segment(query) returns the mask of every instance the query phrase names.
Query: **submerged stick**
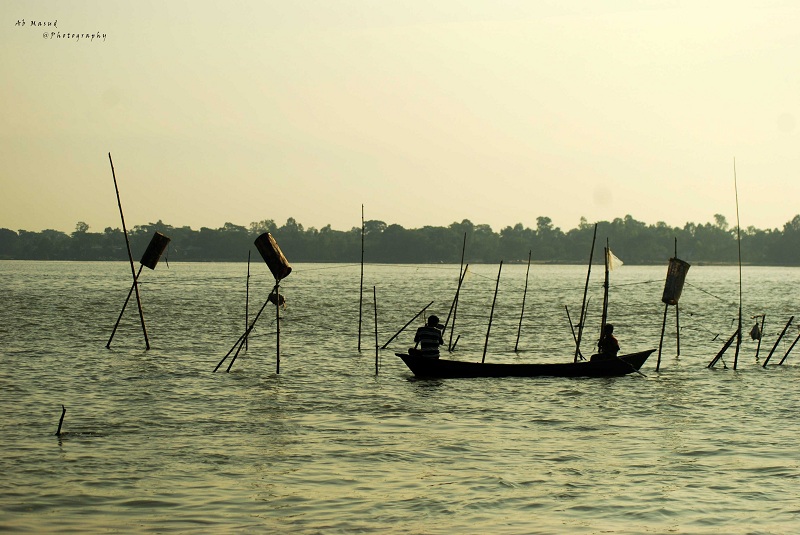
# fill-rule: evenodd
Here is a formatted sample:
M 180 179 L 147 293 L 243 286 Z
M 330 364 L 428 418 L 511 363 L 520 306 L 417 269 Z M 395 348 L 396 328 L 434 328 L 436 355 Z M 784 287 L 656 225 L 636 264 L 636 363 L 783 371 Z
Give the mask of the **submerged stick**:
M 57 430 L 55 434 L 56 436 L 60 436 L 61 434 L 62 425 L 65 417 L 66 409 L 64 405 L 62 403 L 62 413 L 59 422 Z
M 435 302 L 431 301 L 429 304 L 424 307 L 413 317 L 394 335 L 380 348 L 384 349 L 400 334 L 418 317 L 429 307 Z

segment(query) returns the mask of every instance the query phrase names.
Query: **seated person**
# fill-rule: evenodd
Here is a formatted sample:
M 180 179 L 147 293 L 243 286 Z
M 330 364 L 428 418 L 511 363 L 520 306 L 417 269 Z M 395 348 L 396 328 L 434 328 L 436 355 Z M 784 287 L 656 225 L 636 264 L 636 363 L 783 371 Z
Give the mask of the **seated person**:
M 598 342 L 598 354 L 592 356 L 590 360 L 598 360 L 615 358 L 620 350 L 619 342 L 613 335 L 614 328 L 613 324 L 607 323 L 605 326 L 603 334 Z
M 409 354 L 432 358 L 439 358 L 439 346 L 444 343 L 439 325 L 439 317 L 432 315 L 428 317 L 426 325 L 418 328 L 415 335 L 414 341 L 419 345 L 419 349 L 413 348 L 409 349 Z

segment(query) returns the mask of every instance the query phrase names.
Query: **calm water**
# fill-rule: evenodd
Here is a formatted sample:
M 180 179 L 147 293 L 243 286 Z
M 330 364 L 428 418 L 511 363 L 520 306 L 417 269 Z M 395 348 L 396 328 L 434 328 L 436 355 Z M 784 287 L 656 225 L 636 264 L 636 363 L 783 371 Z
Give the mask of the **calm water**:
M 361 351 L 358 347 L 359 266 L 298 264 L 282 286 L 288 306 L 281 319 L 281 369 L 276 376 L 275 308 L 270 305 L 229 373 L 212 371 L 245 328 L 246 264 L 162 264 L 142 274 L 142 297 L 152 349 L 146 352 L 135 304 L 129 306 L 110 350 L 104 348 L 131 283 L 130 266 L 124 263 L 61 263 L 0 261 L 0 409 L 3 415 L 0 439 L 0 532 L 39 532 L 520 533 L 793 533 L 800 531 L 800 346 L 775 367 L 799 332 L 792 326 L 766 370 L 760 366 L 789 317 L 799 312 L 800 269 L 748 268 L 744 270 L 744 331 L 750 331 L 753 315 L 766 313 L 765 335 L 757 363 L 755 342 L 745 337 L 735 372 L 733 347 L 714 371 L 705 367 L 735 330 L 738 302 L 738 271 L 730 267 L 692 267 L 680 303 L 680 357 L 676 357 L 676 310 L 669 308 L 660 372 L 654 354 L 638 375 L 609 379 L 532 379 L 414 380 L 394 352 L 411 346 L 411 328 L 380 353 L 381 369 L 376 377 L 373 286 L 378 300 L 378 336 L 381 346 L 432 299 L 431 311 L 445 318 L 457 284 L 458 266 L 366 266 Z M 565 304 L 575 320 L 580 311 L 586 272 L 582 266 L 532 266 L 518 353 L 514 353 L 526 267 L 505 265 L 502 270 L 489 343 L 487 361 L 570 361 L 574 350 Z M 610 316 L 624 352 L 658 347 L 664 310 L 660 299 L 667 267 L 625 267 L 612 271 Z M 499 266 L 471 266 L 456 317 L 457 359 L 481 360 Z M 588 355 L 599 331 L 603 269 L 593 269 L 584 350 Z M 266 265 L 252 264 L 250 318 L 264 301 L 272 283 Z M 54 436 L 63 404 L 67 408 L 62 437 Z

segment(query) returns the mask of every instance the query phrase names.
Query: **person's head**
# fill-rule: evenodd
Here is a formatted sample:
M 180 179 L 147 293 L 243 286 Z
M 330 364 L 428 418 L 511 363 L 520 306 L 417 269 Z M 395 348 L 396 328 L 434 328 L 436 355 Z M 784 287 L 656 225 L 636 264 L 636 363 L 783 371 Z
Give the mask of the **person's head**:
M 605 333 L 608 334 L 613 334 L 614 328 L 613 324 L 607 323 L 605 326 Z
M 433 327 L 437 326 L 439 323 L 439 319 L 436 315 L 432 315 L 428 317 L 427 321 L 427 325 Z

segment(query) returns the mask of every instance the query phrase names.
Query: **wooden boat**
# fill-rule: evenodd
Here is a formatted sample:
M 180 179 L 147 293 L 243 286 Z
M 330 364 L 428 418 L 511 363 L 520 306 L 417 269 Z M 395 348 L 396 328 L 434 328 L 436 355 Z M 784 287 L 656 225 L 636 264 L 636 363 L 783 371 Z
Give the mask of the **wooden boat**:
M 564 363 L 479 363 L 441 359 L 435 359 L 403 353 L 395 353 L 401 358 L 417 378 L 463 378 L 496 377 L 604 377 L 621 376 L 638 372 L 647 359 L 656 349 L 644 351 L 615 357 L 615 358 Z

